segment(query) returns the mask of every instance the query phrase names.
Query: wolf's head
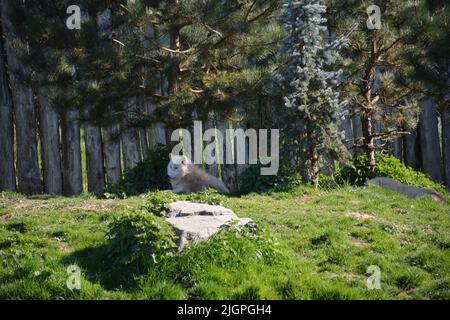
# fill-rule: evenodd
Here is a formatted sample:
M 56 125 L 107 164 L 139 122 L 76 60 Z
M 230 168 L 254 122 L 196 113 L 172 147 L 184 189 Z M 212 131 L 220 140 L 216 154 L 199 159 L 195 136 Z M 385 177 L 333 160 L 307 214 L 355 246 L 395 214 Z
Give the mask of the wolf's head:
M 188 167 L 189 163 L 190 163 L 188 158 L 184 155 L 183 156 L 175 155 L 170 154 L 170 161 L 167 168 L 167 173 L 170 179 L 176 179 L 181 178 L 188 173 L 189 168 Z

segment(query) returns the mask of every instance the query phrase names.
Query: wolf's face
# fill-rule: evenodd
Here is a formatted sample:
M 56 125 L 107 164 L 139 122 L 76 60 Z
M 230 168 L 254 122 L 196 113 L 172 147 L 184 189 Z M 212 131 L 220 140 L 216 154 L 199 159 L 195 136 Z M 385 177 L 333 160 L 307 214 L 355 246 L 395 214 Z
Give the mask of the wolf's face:
M 188 158 L 185 156 L 174 155 L 170 154 L 170 161 L 167 168 L 167 173 L 170 179 L 175 179 L 183 177 L 187 172 L 188 170 Z

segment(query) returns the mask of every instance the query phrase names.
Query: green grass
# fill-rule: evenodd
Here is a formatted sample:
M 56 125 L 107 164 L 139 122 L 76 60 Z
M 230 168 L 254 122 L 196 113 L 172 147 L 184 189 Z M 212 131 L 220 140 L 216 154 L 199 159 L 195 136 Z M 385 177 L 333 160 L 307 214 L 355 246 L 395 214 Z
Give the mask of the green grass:
M 231 232 L 225 232 L 207 242 L 192 246 L 181 254 L 163 260 L 149 269 L 137 272 L 133 269 L 108 263 L 106 234 L 112 217 L 123 211 L 139 207 L 144 203 L 142 197 L 133 197 L 123 200 L 99 200 L 87 195 L 74 198 L 50 197 L 43 196 L 28 198 L 16 194 L 0 193 L 0 298 L 41 299 L 450 299 L 450 206 L 427 198 L 414 200 L 375 187 L 365 188 L 351 188 L 302 194 L 275 193 L 271 195 L 251 195 L 227 198 L 225 204 L 242 217 L 249 216 L 271 233 L 257 240 Z M 81 290 L 69 290 L 65 284 L 68 278 L 67 266 L 77 264 L 81 269 Z M 369 290 L 366 285 L 369 265 L 377 265 L 381 271 L 381 290 Z M 276 252 L 266 253 L 265 248 L 277 247 Z

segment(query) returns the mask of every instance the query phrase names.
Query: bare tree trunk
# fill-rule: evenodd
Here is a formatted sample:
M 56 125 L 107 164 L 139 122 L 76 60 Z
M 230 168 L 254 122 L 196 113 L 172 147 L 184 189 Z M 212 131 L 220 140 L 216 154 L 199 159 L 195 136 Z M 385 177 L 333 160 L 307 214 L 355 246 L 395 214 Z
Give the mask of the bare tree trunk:
M 113 124 L 103 128 L 103 146 L 101 146 L 101 128 L 93 130 L 94 137 L 93 142 L 96 146 L 92 153 L 93 162 L 91 175 L 93 179 L 90 184 L 88 177 L 88 184 L 92 186 L 87 188 L 100 189 L 100 185 L 105 185 L 105 170 L 107 184 L 113 184 L 119 182 L 122 176 L 121 163 L 121 154 L 118 125 Z M 97 24 L 100 30 L 105 30 L 111 27 L 111 9 L 107 9 L 97 15 Z M 103 150 L 104 161 L 104 165 L 100 154 Z M 112 38 L 111 32 L 108 37 Z M 100 173 L 102 169 L 104 173 Z M 103 177 L 103 183 L 101 180 Z
M 429 97 L 422 100 L 421 104 L 420 125 L 420 136 L 422 156 L 423 171 L 433 180 L 440 183 L 443 182 L 443 173 L 441 152 L 438 129 L 438 123 L 436 107 L 433 98 Z
M 139 130 L 140 146 L 142 153 L 142 158 L 143 160 L 147 159 L 149 151 L 147 137 L 145 128 L 140 128 Z
M 370 116 L 362 116 L 361 119 L 363 132 L 364 142 L 364 149 L 367 154 L 369 158 L 369 162 L 372 173 L 373 171 L 374 173 L 376 164 L 375 153 L 375 148 L 373 136 L 372 120 Z
M 135 128 L 126 128 L 122 133 L 122 138 L 121 136 L 123 152 L 124 166 L 124 170 L 129 170 L 135 167 L 140 161 L 140 153 L 138 148 L 139 142 L 137 131 Z
M 340 124 L 340 131 L 344 131 L 344 144 L 349 151 L 352 156 L 354 155 L 354 147 L 353 149 L 354 143 L 354 135 L 352 129 L 352 125 L 350 116 L 346 115 Z
M 406 165 L 416 170 L 420 170 L 421 166 L 421 160 L 420 147 L 419 138 L 417 134 L 417 129 L 411 129 L 409 134 L 403 135 L 403 147 L 404 161 Z
M 143 160 L 147 159 L 149 150 L 149 147 L 147 137 L 147 132 L 145 127 L 139 127 L 138 131 L 140 144 L 140 149 L 142 153 L 142 160 Z M 139 108 L 143 114 L 148 115 L 147 112 L 146 107 L 144 103 L 144 99 L 141 97 L 139 97 Z
M 354 144 L 355 149 L 354 154 L 359 149 L 356 147 L 360 147 L 362 143 L 363 134 L 362 125 L 361 119 L 359 115 L 354 115 L 352 118 L 352 124 Z
M 153 123 L 147 130 L 148 134 L 148 138 L 149 148 L 154 151 L 158 144 L 165 145 L 167 144 L 166 138 L 166 134 L 164 124 L 160 122 L 156 123 Z M 146 108 L 148 113 L 150 114 L 154 113 L 157 107 L 156 103 L 154 103 L 149 101 L 147 102 L 146 103 Z
M 63 191 L 65 196 L 79 195 L 83 190 L 82 167 L 81 157 L 80 134 L 79 110 L 71 110 L 63 113 L 61 120 L 62 136 L 62 153 L 63 175 Z
M 392 155 L 398 159 L 401 160 L 403 159 L 403 141 L 402 137 L 398 137 L 393 139 L 391 144 L 392 148 Z
M 222 179 L 226 186 L 232 191 L 236 190 L 237 186 L 235 164 L 227 164 L 226 161 L 227 156 L 231 157 L 234 153 L 233 146 L 231 145 L 227 145 L 227 141 L 231 138 L 226 136 L 231 134 L 226 130 L 230 128 L 229 123 L 223 121 L 218 125 L 218 130 L 222 133 L 223 137 L 223 150 L 222 148 L 224 163 L 221 169 Z
M 21 75 L 26 75 L 27 71 L 18 59 L 14 45 L 16 38 L 13 32 L 13 28 L 9 19 L 10 13 L 10 4 L 8 0 L 2 0 L 2 15 L 3 31 L 5 35 L 5 45 L 7 56 L 14 109 L 16 135 L 18 179 L 20 192 L 26 194 L 33 194 L 40 193 L 42 189 L 39 173 L 39 169 L 37 149 L 36 125 L 36 111 L 31 87 L 23 81 Z
M 61 195 L 63 190 L 61 162 L 59 116 L 57 112 L 50 103 L 48 95 L 49 93 L 48 89 L 41 88 L 38 94 L 40 110 L 40 129 L 41 151 L 43 169 L 44 187 L 44 191 L 48 194 L 52 194 Z
M 121 170 L 121 156 L 120 141 L 118 136 L 119 132 L 117 125 L 112 125 L 104 128 L 104 148 L 105 162 L 107 181 L 108 184 L 112 184 L 116 183 L 120 181 L 122 175 Z
M 121 137 L 123 158 L 124 164 L 124 171 L 130 170 L 136 166 L 141 160 L 140 143 L 139 139 L 138 130 L 132 126 L 128 127 L 129 124 L 133 124 L 134 110 L 136 107 L 136 97 L 129 100 L 127 109 L 125 112 L 125 120 L 123 124 L 125 127 L 122 131 Z
M 447 109 L 441 110 L 442 137 L 443 154 L 444 166 L 445 180 L 447 188 L 450 192 L 450 108 L 447 107 Z
M 100 127 L 96 125 L 89 122 L 86 122 L 84 126 L 84 133 L 86 153 L 86 162 L 88 190 L 89 192 L 98 193 L 104 189 L 105 183 L 103 160 L 102 143 L 101 131 Z
M 14 138 L 13 115 L 13 103 L 7 74 L 5 49 L 3 43 L 3 32 L 0 25 L 0 96 L 0 191 L 7 190 L 16 191 L 16 182 L 14 162 Z

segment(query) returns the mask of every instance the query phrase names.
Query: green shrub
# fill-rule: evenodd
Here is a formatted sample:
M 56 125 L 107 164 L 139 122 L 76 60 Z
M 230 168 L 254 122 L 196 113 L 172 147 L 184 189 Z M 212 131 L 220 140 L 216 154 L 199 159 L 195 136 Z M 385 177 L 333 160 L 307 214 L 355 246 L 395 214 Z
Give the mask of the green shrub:
M 247 194 L 253 192 L 259 193 L 272 192 L 288 192 L 294 190 L 302 185 L 302 183 L 300 175 L 289 173 L 288 170 L 281 168 L 280 169 L 277 175 L 261 175 L 260 170 L 262 166 L 259 162 L 258 164 L 247 167 L 241 174 L 238 181 L 238 192 L 241 194 Z
M 167 165 L 169 161 L 169 155 L 170 151 L 166 146 L 158 145 L 154 150 L 149 152 L 147 159 L 139 163 L 137 166 L 130 170 L 125 172 L 123 178 L 120 182 L 108 186 L 103 193 L 103 197 L 110 198 L 124 198 L 128 196 L 143 193 L 152 190 L 165 190 L 170 188 L 170 182 L 167 173 Z
M 431 189 L 443 195 L 447 195 L 445 188 L 429 179 L 424 173 L 418 172 L 402 163 L 400 160 L 392 156 L 378 155 L 376 159 L 376 165 L 375 172 L 370 171 L 369 158 L 364 152 L 356 156 L 352 161 L 351 165 L 338 170 L 335 175 L 337 183 L 342 184 L 347 183 L 358 186 L 362 186 L 369 179 L 376 177 L 388 177 L 396 180 L 402 183 L 417 187 L 426 188 Z
M 157 191 L 155 192 L 150 192 L 145 196 L 144 207 L 150 213 L 158 216 L 162 216 L 169 210 L 169 206 L 171 202 L 177 201 L 179 197 L 175 194 L 171 192 L 161 191 Z
M 109 241 L 108 255 L 114 265 L 132 265 L 136 266 L 138 271 L 142 271 L 147 267 L 160 261 L 165 257 L 173 254 L 176 250 L 175 239 L 175 235 L 169 224 L 164 219 L 148 213 L 145 209 L 137 209 L 133 211 L 123 213 L 113 219 L 109 226 L 109 232 L 106 234 Z

